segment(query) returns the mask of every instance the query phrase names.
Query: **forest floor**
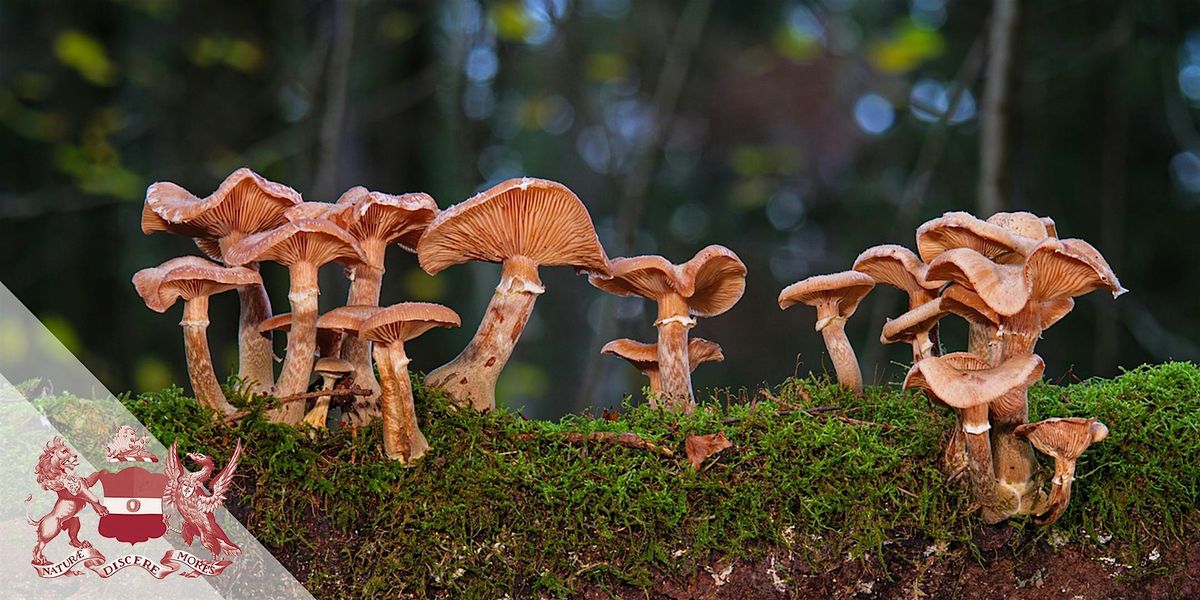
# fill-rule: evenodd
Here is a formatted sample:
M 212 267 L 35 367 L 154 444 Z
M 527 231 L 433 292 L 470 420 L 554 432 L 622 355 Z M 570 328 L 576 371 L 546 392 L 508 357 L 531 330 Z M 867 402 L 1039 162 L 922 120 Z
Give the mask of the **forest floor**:
M 1091 380 L 1066 386 L 1040 384 L 1030 391 L 1031 418 L 1090 416 L 1107 423 L 1112 434 L 1082 457 L 1069 510 L 1049 529 L 1019 519 L 1000 526 L 983 525 L 963 490 L 939 470 L 941 449 L 954 419 L 915 393 L 875 387 L 858 399 L 821 379 L 792 379 L 775 388 L 709 402 L 688 416 L 665 414 L 642 404 L 597 417 L 571 416 L 556 422 L 532 421 L 505 410 L 483 415 L 452 409 L 443 399 L 418 387 L 418 415 L 433 450 L 410 468 L 383 458 L 379 426 L 310 434 L 265 422 L 258 413 L 232 426 L 213 419 L 177 390 L 124 398 L 125 405 L 160 439 L 179 441 L 179 451 L 203 451 L 223 464 L 238 438 L 247 446 L 228 508 L 314 594 L 322 597 L 387 596 L 433 597 L 870 598 L 1200 598 L 1200 369 L 1184 362 L 1137 368 L 1111 380 Z M 683 450 L 687 436 L 722 433 L 733 444 L 694 469 Z M 654 447 L 634 448 L 585 438 L 594 431 L 634 434 Z M 262 398 L 249 402 L 261 412 Z

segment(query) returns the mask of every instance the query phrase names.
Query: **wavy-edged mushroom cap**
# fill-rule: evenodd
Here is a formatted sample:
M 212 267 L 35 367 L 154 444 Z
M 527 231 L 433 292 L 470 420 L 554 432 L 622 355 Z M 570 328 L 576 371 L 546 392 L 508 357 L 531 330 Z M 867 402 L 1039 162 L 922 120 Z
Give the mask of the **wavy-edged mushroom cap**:
M 918 335 L 928 333 L 948 311 L 943 308 L 940 298 L 935 298 L 916 307 L 894 319 L 887 319 L 882 329 L 880 341 L 885 344 L 898 343 L 911 343 L 915 341 Z
M 942 253 L 929 264 L 927 275 L 928 280 L 950 281 L 964 286 L 976 292 L 983 301 L 1000 315 L 1011 316 L 1021 311 L 1029 301 L 1033 288 L 1023 264 L 998 264 L 976 250 L 965 248 L 956 248 Z
M 847 319 L 852 316 L 861 301 L 875 287 L 875 280 L 869 275 L 856 271 L 846 271 L 834 274 L 814 276 L 788 286 L 779 295 L 778 302 L 781 309 L 786 309 L 794 305 L 803 304 L 815 307 L 817 311 L 816 331 L 820 331 L 835 318 Z
M 1087 242 L 1077 239 L 1046 239 L 1030 255 L 1025 267 L 1032 282 L 1031 298 L 1041 301 L 1081 296 L 1097 289 L 1105 289 L 1111 292 L 1115 299 L 1126 292 L 1111 267 L 1099 252 Z
M 980 357 L 968 352 L 957 352 L 938 357 L 930 357 L 917 362 L 909 371 L 902 386 L 906 389 L 915 388 L 928 390 L 948 405 L 960 409 L 966 409 L 998 401 L 1013 390 L 1026 388 L 1040 379 L 1044 369 L 1044 361 L 1038 355 L 1016 355 L 993 367 Z
M 929 263 L 946 251 L 962 248 L 968 248 L 976 251 L 988 258 L 1002 264 L 1017 263 L 1022 262 L 1024 257 L 1036 242 L 1019 239 L 1001 226 L 981 220 L 966 212 L 949 212 L 940 217 L 926 222 L 918 228 L 916 237 L 919 256 L 924 262 Z
M 420 238 L 440 210 L 432 197 L 424 193 L 410 193 L 395 195 L 372 191 L 360 186 L 346 191 L 337 201 L 327 218 L 345 229 L 359 240 L 379 240 L 385 244 L 395 244 L 410 252 L 415 252 Z
M 662 256 L 640 256 L 612 259 L 610 276 L 591 276 L 588 281 L 596 287 L 617 296 L 637 296 L 656 301 L 670 294 L 677 294 L 685 299 L 691 316 L 712 317 L 726 312 L 739 301 L 745 290 L 746 267 L 733 251 L 723 246 L 709 245 L 683 264 L 674 265 Z
M 939 286 L 935 283 L 926 282 L 925 273 L 928 267 L 917 255 L 907 248 L 892 244 L 884 244 L 867 249 L 858 256 L 853 265 L 853 270 L 868 274 L 879 284 L 885 284 L 907 292 L 911 295 L 926 294 Z
M 609 270 L 607 257 L 599 241 L 587 209 L 576 195 L 563 184 L 543 179 L 517 178 L 503 182 L 463 202 L 445 209 L 429 224 L 417 245 L 420 266 L 429 273 L 435 274 L 451 266 L 470 261 L 501 262 L 516 257 L 525 257 L 540 266 L 571 266 L 588 273 L 607 274 Z
M 1051 233 L 1054 224 L 1053 220 L 1047 220 L 1032 213 L 1023 211 L 1015 212 L 998 212 L 989 217 L 985 222 L 1000 226 L 1013 234 L 1039 242 L 1048 237 L 1057 237 Z
M 994 310 L 974 291 L 959 284 L 951 284 L 944 289 L 940 297 L 941 307 L 948 312 L 952 313 L 974 323 L 998 326 L 1001 320 L 1000 315 Z
M 242 264 L 265 260 L 271 260 L 287 266 L 303 262 L 309 262 L 320 265 L 342 258 L 352 258 L 363 261 L 362 249 L 354 238 L 343 229 L 325 219 L 301 219 L 287 222 L 274 229 L 248 236 L 225 251 L 225 259 L 232 264 Z
M 342 377 L 354 371 L 353 365 L 347 361 L 336 357 L 326 357 L 318 359 L 315 363 L 313 371 L 321 375 L 327 375 L 335 377 Z
M 170 182 L 157 182 L 148 187 L 142 215 L 142 233 L 166 232 L 196 238 L 198 246 L 213 259 L 223 261 L 221 245 L 216 241 L 235 233 L 248 235 L 276 227 L 285 221 L 284 211 L 303 202 L 301 194 L 287 185 L 269 181 L 244 166 L 231 173 L 213 193 L 202 199 L 195 196 L 182 187 Z
M 360 334 L 362 339 L 383 343 L 403 342 L 419 336 L 435 327 L 456 327 L 460 325 L 460 317 L 456 312 L 445 306 L 433 303 L 407 302 L 396 304 L 380 309 L 362 324 Z
M 1089 446 L 1106 438 L 1109 432 L 1107 427 L 1096 419 L 1088 418 L 1069 417 L 1067 418 L 1051 418 L 1039 422 L 1020 425 L 1014 430 L 1018 435 L 1025 438 L 1042 453 L 1055 458 L 1070 461 L 1078 459 Z
M 283 213 L 286 220 L 293 221 L 307 219 L 323 219 L 328 218 L 329 214 L 335 205 L 327 202 L 307 201 L 289 208 Z
M 364 322 L 382 309 L 372 305 L 348 305 L 332 309 L 321 315 L 317 321 L 317 329 L 325 329 L 334 330 L 356 334 L 360 331 Z
M 601 350 L 602 354 L 619 357 L 627 361 L 639 371 L 658 369 L 657 344 L 641 342 L 627 338 L 621 338 L 608 342 Z M 721 347 L 714 342 L 701 338 L 691 338 L 689 342 L 688 350 L 689 366 L 693 372 L 698 365 L 708 362 L 720 362 L 725 359 Z
M 168 260 L 158 266 L 138 271 L 133 278 L 134 286 L 149 308 L 161 313 L 169 309 L 178 299 L 189 300 L 199 297 L 212 295 L 244 286 L 261 284 L 261 277 L 256 271 L 243 267 L 226 267 L 203 258 L 194 256 L 185 256 Z
M 1073 299 L 1068 297 L 1042 302 L 1040 309 L 1040 324 L 1039 329 L 1045 331 L 1064 317 L 1074 308 L 1075 303 Z

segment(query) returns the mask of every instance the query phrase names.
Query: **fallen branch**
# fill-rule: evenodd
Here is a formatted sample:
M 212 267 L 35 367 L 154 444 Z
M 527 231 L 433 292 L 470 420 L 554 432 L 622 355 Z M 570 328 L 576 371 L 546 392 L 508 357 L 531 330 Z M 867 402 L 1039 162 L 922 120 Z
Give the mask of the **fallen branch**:
M 368 396 L 372 394 L 372 390 L 359 387 L 351 388 L 338 388 L 301 393 L 277 398 L 274 402 L 270 403 L 272 407 L 292 402 L 300 401 L 327 396 L 333 397 L 350 395 L 355 396 Z M 239 411 L 224 417 L 224 421 L 228 423 L 234 422 L 250 414 L 250 411 Z
M 564 432 L 553 436 L 565 442 L 576 444 L 586 444 L 592 442 L 599 442 L 647 451 L 669 457 L 673 456 L 673 451 L 669 448 L 650 442 L 631 432 L 615 432 L 599 431 L 586 433 L 578 432 Z M 517 440 L 528 441 L 538 438 L 538 433 L 524 433 L 517 436 Z

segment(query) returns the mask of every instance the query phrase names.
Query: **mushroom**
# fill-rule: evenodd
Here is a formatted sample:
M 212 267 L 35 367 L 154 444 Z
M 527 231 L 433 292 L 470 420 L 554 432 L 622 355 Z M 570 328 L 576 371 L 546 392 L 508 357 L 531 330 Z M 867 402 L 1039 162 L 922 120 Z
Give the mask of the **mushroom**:
M 435 327 L 457 327 L 460 323 L 459 317 L 453 310 L 437 304 L 423 303 L 400 303 L 381 309 L 362 324 L 361 335 L 363 339 L 375 342 L 373 353 L 380 372 L 383 427 L 385 450 L 389 458 L 408 464 L 424 455 L 429 446 L 417 423 L 408 366 L 410 360 L 405 351 L 404 343 Z
M 618 296 L 639 296 L 656 302 L 658 306 L 657 320 L 658 338 L 656 346 L 661 389 L 660 399 L 667 407 L 689 413 L 695 404 L 691 382 L 691 363 L 689 356 L 688 330 L 696 325 L 696 317 L 714 317 L 727 311 L 744 295 L 746 267 L 734 252 L 722 246 L 712 245 L 703 249 L 687 262 L 676 266 L 661 256 L 640 256 L 613 259 L 611 277 L 591 276 L 588 281 L 598 288 Z
M 909 311 L 927 303 L 936 297 L 937 284 L 926 283 L 925 274 L 928 268 L 912 251 L 901 246 L 888 244 L 876 246 L 863 252 L 855 260 L 853 270 L 868 274 L 879 284 L 885 284 L 906 292 L 909 301 L 908 305 Z M 905 341 L 913 345 L 914 362 L 928 356 L 940 354 L 937 337 L 937 319 L 933 319 L 929 328 L 913 330 L 913 335 L 906 337 Z
M 354 187 L 343 194 L 327 213 L 327 218 L 347 231 L 358 241 L 363 251 L 366 262 L 347 261 L 345 270 L 351 282 L 346 305 L 378 306 L 385 265 L 385 256 L 388 245 L 394 244 L 409 252 L 415 252 L 417 243 L 425 229 L 439 211 L 432 197 L 422 193 L 393 195 L 370 191 L 362 187 Z M 356 401 L 355 418 L 363 421 L 379 414 L 378 398 L 379 386 L 375 378 L 369 344 L 355 337 L 348 337 L 343 344 L 342 356 L 356 366 L 356 380 L 370 387 L 373 393 Z
M 273 260 L 288 267 L 290 279 L 289 299 L 292 310 L 292 319 L 285 362 L 274 390 L 275 397 L 285 397 L 304 392 L 308 385 L 313 365 L 318 305 L 318 270 L 321 265 L 343 258 L 354 258 L 362 260 L 362 252 L 356 241 L 344 230 L 326 220 L 301 218 L 287 222 L 274 229 L 249 236 L 224 250 L 226 261 L 236 264 Z M 303 405 L 292 402 L 272 411 L 271 417 L 290 424 L 298 424 L 303 415 Z
M 368 343 L 362 341 L 359 335 L 364 321 L 380 310 L 376 305 L 349 305 L 335 308 L 321 315 L 317 322 L 319 340 L 322 331 L 337 332 L 342 349 L 352 342 L 362 343 L 365 348 Z M 356 397 L 351 404 L 344 408 L 341 419 L 345 424 L 364 425 L 372 419 L 381 416 L 376 396 Z M 360 365 L 355 365 L 355 381 L 372 389 L 378 389 L 373 363 L 365 374 L 360 371 Z
M 1070 500 L 1072 483 L 1075 477 L 1076 461 L 1090 445 L 1104 440 L 1110 431 L 1104 424 L 1094 419 L 1076 418 L 1053 418 L 1034 423 L 1023 424 L 1016 429 L 1016 434 L 1027 439 L 1041 452 L 1054 458 L 1055 466 L 1050 495 L 1039 514 L 1038 525 L 1049 525 L 1055 522 L 1065 510 Z
M 563 184 L 541 179 L 521 178 L 506 181 L 442 212 L 430 223 L 417 246 L 420 266 L 432 275 L 451 266 L 473 260 L 503 263 L 501 278 L 474 337 L 458 357 L 428 374 L 425 382 L 441 389 L 460 406 L 471 406 L 480 411 L 495 409 L 495 384 L 526 324 L 538 295 L 545 291 L 537 271 L 540 266 L 572 266 L 583 273 L 608 274 L 608 260 L 595 232 L 590 216 L 581 201 Z
M 1057 237 L 1054 221 L 1048 217 L 1044 218 L 1028 212 L 1019 211 L 1017 212 L 998 212 L 986 219 L 987 223 L 997 225 L 1015 235 L 1037 242 L 1049 237 Z
M 989 406 L 994 403 L 1006 402 L 1014 391 L 1023 391 L 1040 378 L 1044 368 L 1043 360 L 1035 355 L 1014 357 L 995 367 L 972 353 L 958 352 L 942 356 L 923 359 L 911 368 L 904 382 L 904 389 L 913 388 L 927 390 L 947 405 L 961 411 L 961 426 L 964 433 L 969 476 L 974 497 L 984 507 L 983 515 L 986 522 L 993 523 L 1020 512 L 1028 494 L 1025 490 L 1004 489 L 1005 497 L 999 498 L 994 464 L 993 447 L 990 438 Z
M 949 212 L 920 226 L 916 234 L 918 253 L 921 259 L 928 264 L 946 251 L 961 248 L 971 249 L 1000 264 L 1021 263 L 1037 241 L 1014 235 L 1002 226 L 984 221 L 964 212 Z
M 316 333 L 316 358 L 338 357 L 342 341 L 342 335 L 339 330 L 321 326 L 319 318 Z M 259 327 L 259 332 L 266 337 L 275 332 L 290 333 L 292 318 L 291 313 L 282 313 L 263 321 Z
M 163 313 L 182 297 L 184 303 L 184 313 L 180 324 L 183 328 L 187 363 L 192 388 L 198 402 L 203 405 L 230 415 L 234 410 L 225 397 L 215 376 L 206 332 L 208 324 L 208 299 L 211 295 L 247 286 L 262 285 L 259 273 L 247 268 L 222 266 L 199 257 L 187 256 L 169 260 L 156 267 L 140 270 L 133 276 L 133 285 L 150 309 Z
M 248 235 L 274 228 L 283 223 L 285 210 L 302 202 L 301 194 L 288 186 L 266 180 L 247 168 L 240 168 L 229 175 L 210 196 L 200 199 L 172 182 L 156 182 L 147 189 L 142 218 L 142 230 L 145 234 L 168 232 L 193 238 L 202 251 L 210 257 L 229 266 L 236 266 L 224 259 L 224 250 Z M 265 289 L 261 283 L 238 288 L 240 307 L 239 334 L 239 376 L 258 392 L 266 392 L 274 383 L 271 341 L 258 334 L 258 324 L 271 316 L 271 306 Z M 257 262 L 243 265 L 257 272 Z
M 657 394 L 661 392 L 660 373 L 659 375 L 657 348 L 655 344 L 645 343 L 626 338 L 621 338 L 607 343 L 601 350 L 602 354 L 620 357 L 628 362 L 649 379 L 649 386 L 652 393 L 648 401 L 652 407 L 657 406 Z M 707 362 L 719 362 L 725 360 L 720 345 L 702 338 L 691 338 L 688 343 L 689 368 L 692 373 L 699 364 Z
M 875 280 L 869 275 L 856 271 L 847 271 L 835 274 L 814 276 L 793 284 L 781 291 L 778 300 L 780 308 L 785 310 L 793 305 L 804 304 L 815 307 L 817 311 L 816 331 L 821 332 L 834 367 L 840 384 L 851 389 L 857 395 L 861 395 L 863 387 L 861 372 L 853 349 L 844 331 L 844 322 L 854 313 L 862 299 L 875 285 Z
M 934 345 L 931 339 L 931 331 L 935 329 L 939 320 L 948 312 L 942 305 L 941 298 L 934 298 L 923 303 L 894 319 L 887 319 L 882 329 L 880 341 L 884 344 L 899 343 L 909 343 L 913 345 L 914 362 L 936 355 L 934 351 Z
M 329 407 L 332 397 L 332 391 L 336 383 L 354 371 L 353 365 L 343 359 L 332 357 L 325 357 L 317 360 L 314 366 L 314 371 L 322 378 L 322 389 L 330 394 L 319 396 L 314 406 L 304 417 L 303 422 L 315 428 L 325 429 Z

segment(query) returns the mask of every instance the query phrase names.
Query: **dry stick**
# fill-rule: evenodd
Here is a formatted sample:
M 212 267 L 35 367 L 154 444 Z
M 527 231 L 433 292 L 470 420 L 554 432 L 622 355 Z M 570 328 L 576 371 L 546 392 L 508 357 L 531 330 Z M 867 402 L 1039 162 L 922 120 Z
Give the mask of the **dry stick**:
M 334 397 L 350 395 L 359 396 L 366 396 L 371 395 L 373 391 L 365 388 L 357 387 L 347 389 L 343 388 L 335 388 L 328 390 L 321 390 L 310 392 L 306 392 L 277 398 L 275 402 L 271 403 L 272 407 L 294 402 L 317 398 L 327 395 Z M 250 414 L 250 412 L 242 411 L 229 415 L 224 418 L 225 421 L 231 423 Z
M 635 433 L 629 432 L 619 432 L 600 431 L 591 433 L 571 432 L 565 432 L 554 435 L 555 437 L 567 443 L 584 444 L 591 442 L 599 442 L 652 452 L 664 456 L 670 457 L 674 455 L 671 449 L 645 440 Z M 531 433 L 524 433 L 516 436 L 518 440 L 529 441 L 537 438 L 539 434 Z
M 642 207 L 656 168 L 662 146 L 674 120 L 674 116 L 692 60 L 694 50 L 699 42 L 714 0 L 691 0 L 686 7 L 673 34 L 656 86 L 653 101 L 655 121 L 642 151 L 633 157 L 623 188 L 618 209 L 617 224 L 621 253 L 632 253 Z M 594 353 L 588 359 L 582 388 L 578 396 L 591 406 L 607 365 L 602 355 Z M 613 329 L 613 300 L 606 295 L 600 300 L 600 323 L 590 347 L 596 347 L 615 336 Z

